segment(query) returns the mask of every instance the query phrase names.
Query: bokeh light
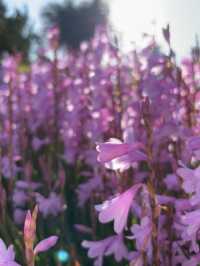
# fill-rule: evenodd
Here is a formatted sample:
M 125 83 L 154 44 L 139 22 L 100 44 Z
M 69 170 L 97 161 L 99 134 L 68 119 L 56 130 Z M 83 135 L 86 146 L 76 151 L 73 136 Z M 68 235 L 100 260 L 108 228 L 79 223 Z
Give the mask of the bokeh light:
M 57 253 L 57 258 L 59 262 L 63 263 L 68 262 L 69 258 L 69 253 L 65 250 L 59 250 Z

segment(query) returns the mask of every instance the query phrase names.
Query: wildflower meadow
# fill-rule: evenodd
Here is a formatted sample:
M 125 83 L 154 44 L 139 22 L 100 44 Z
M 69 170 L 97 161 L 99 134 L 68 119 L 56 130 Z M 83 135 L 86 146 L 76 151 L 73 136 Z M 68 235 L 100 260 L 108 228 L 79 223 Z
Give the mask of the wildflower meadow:
M 21 54 L 6 56 L 2 59 L 0 67 L 0 266 L 116 266 L 200 266 L 200 96 L 200 50 L 198 46 L 193 47 L 191 54 L 177 62 L 170 36 L 169 25 L 161 31 L 167 47 L 165 52 L 153 36 L 145 36 L 147 44 L 143 47 L 137 47 L 126 53 L 122 52 L 117 42 L 111 40 L 106 28 L 100 27 L 91 41 L 82 43 L 79 51 L 59 49 L 59 30 L 53 26 L 46 34 L 46 46 L 38 48 L 37 59 L 25 64 Z

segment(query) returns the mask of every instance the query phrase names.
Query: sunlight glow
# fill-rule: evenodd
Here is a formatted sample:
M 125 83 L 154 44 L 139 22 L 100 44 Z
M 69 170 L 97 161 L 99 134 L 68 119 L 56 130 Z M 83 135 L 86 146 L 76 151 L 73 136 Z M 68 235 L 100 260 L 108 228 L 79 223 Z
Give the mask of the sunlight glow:
M 147 33 L 151 35 L 156 35 L 157 33 L 156 25 L 159 23 L 159 25 L 164 24 L 164 19 L 161 1 L 157 0 L 108 0 L 110 8 L 110 22 L 113 30 L 117 33 L 124 50 L 129 49 L 133 46 L 133 43 L 140 46 L 143 41 L 143 34 Z

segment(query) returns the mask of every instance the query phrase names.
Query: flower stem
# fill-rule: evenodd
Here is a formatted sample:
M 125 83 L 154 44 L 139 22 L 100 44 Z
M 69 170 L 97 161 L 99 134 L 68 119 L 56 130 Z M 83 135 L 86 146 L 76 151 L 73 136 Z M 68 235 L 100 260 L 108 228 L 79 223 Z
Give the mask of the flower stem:
M 157 266 L 161 265 L 160 264 L 160 253 L 158 239 L 158 230 L 159 214 L 159 210 L 156 198 L 156 174 L 154 165 L 153 160 L 153 135 L 151 122 L 150 115 L 150 103 L 148 98 L 145 98 L 142 113 L 143 111 L 144 126 L 146 130 L 147 138 L 147 142 L 146 147 L 148 159 L 148 165 L 150 172 L 150 176 L 147 185 L 150 197 L 150 203 L 152 211 L 152 222 L 153 226 L 152 233 L 153 258 L 153 262 L 152 265 Z

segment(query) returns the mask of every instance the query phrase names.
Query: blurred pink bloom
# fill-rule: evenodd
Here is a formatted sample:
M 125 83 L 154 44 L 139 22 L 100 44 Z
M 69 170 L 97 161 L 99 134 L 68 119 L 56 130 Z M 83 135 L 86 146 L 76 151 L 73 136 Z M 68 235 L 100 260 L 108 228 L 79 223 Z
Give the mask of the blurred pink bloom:
M 28 196 L 24 191 L 15 189 L 13 193 L 13 197 L 12 198 L 14 205 L 20 207 L 18 206 L 23 207 L 25 205 L 29 197 Z
M 44 139 L 40 139 L 36 137 L 34 137 L 32 141 L 32 145 L 34 150 L 37 151 L 43 146 L 49 143 L 49 139 L 48 138 Z
M 19 171 L 20 170 L 19 167 L 16 166 L 16 163 L 14 159 L 13 160 L 12 164 L 12 168 L 11 167 L 9 158 L 4 156 L 1 161 L 2 167 L 2 173 L 5 178 L 13 178 Z M 13 176 L 11 176 L 11 173 L 13 170 Z M 10 170 L 12 169 L 12 171 Z
M 16 182 L 16 186 L 18 189 L 27 190 L 36 190 L 42 186 L 41 183 L 37 182 L 28 181 L 22 180 L 20 180 Z
M 38 205 L 40 212 L 44 215 L 42 216 L 46 217 L 49 215 L 57 216 L 62 210 L 62 206 L 63 206 L 61 197 L 55 193 L 53 192 L 51 192 L 48 198 L 46 198 L 40 194 L 38 193 L 36 193 L 36 201 Z
M 47 37 L 49 41 L 49 46 L 53 49 L 57 49 L 59 41 L 60 31 L 59 33 L 59 28 L 56 26 L 52 26 L 48 31 Z
M 75 224 L 74 226 L 76 230 L 82 233 L 87 234 L 92 234 L 92 229 L 89 227 L 82 224 Z
M 95 191 L 99 191 L 103 190 L 103 185 L 102 180 L 100 176 L 94 176 L 96 177 L 91 178 L 86 182 L 79 185 L 76 191 L 77 193 L 78 199 L 78 203 L 81 208 L 88 200 L 89 200 L 92 193 L 95 193 Z
M 133 239 L 137 240 L 136 241 L 136 246 L 138 251 L 143 251 L 148 249 L 151 241 L 151 237 L 152 227 L 153 226 L 151 221 L 149 217 L 145 217 L 141 219 L 141 221 L 140 225 L 136 224 L 133 225 L 131 229 L 131 231 L 133 234 Z
M 13 247 L 11 244 L 7 249 L 5 244 L 1 238 L 0 241 L 0 265 L 3 266 L 21 266 L 13 260 L 15 260 L 15 253 L 13 249 Z
M 26 211 L 22 210 L 18 208 L 17 207 L 14 211 L 14 215 L 13 215 L 14 217 L 14 221 L 17 223 L 15 224 L 21 225 L 23 224 L 26 216 Z
M 39 242 L 34 249 L 34 253 L 35 255 L 41 252 L 44 252 L 48 250 L 52 247 L 57 243 L 58 237 L 56 236 L 52 236 L 50 237 L 49 237 Z

